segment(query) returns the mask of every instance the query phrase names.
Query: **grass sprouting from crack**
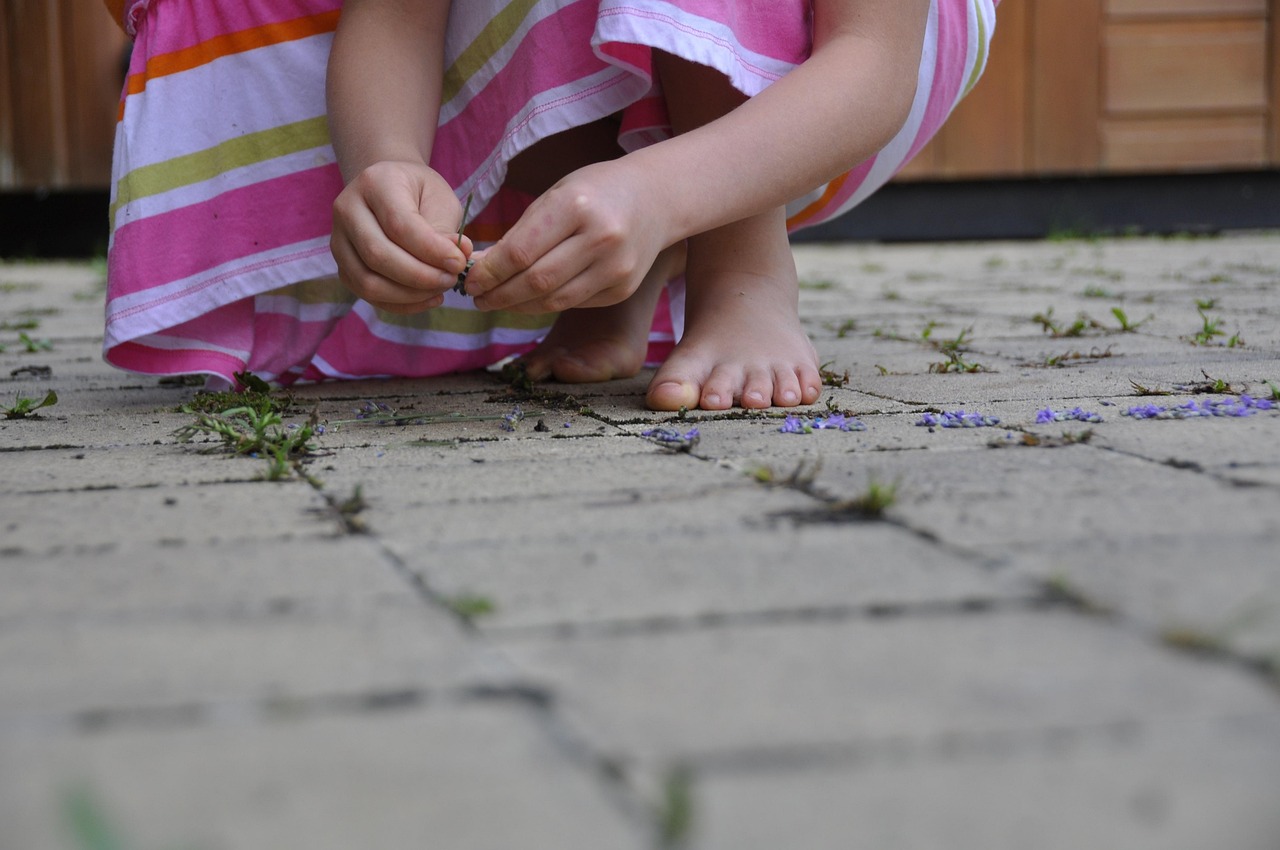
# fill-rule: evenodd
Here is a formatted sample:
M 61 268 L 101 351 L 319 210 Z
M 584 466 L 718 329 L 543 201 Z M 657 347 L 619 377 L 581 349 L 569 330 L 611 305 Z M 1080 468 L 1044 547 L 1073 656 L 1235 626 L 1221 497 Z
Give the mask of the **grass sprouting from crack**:
M 1130 383 L 1134 390 L 1136 395 L 1141 397 L 1154 396 L 1169 396 L 1173 394 L 1171 391 L 1146 386 L 1131 379 Z
M 1159 639 L 1166 646 L 1179 651 L 1199 656 L 1236 662 L 1267 677 L 1275 687 L 1280 687 L 1280 652 L 1267 656 L 1260 656 L 1235 650 L 1231 645 L 1232 639 L 1242 630 L 1248 628 L 1257 622 L 1274 614 L 1269 603 L 1252 603 L 1246 605 L 1220 627 L 1208 628 L 1191 625 L 1171 625 L 1160 630 Z
M 225 450 L 238 455 L 264 457 L 268 463 L 264 476 L 269 481 L 285 480 L 295 474 L 315 484 L 301 467 L 301 460 L 315 451 L 317 447 L 310 441 L 324 431 L 314 411 L 303 425 L 286 425 L 270 399 L 261 400 L 258 407 L 244 406 L 228 409 L 218 413 L 195 412 L 195 421 L 176 430 L 173 435 L 182 443 L 189 443 L 198 437 L 215 437 L 222 443 L 207 451 Z
M 1077 610 L 1094 616 L 1107 617 L 1115 613 L 1109 606 L 1093 598 L 1071 581 L 1065 573 L 1057 572 L 1048 577 L 1043 583 L 1043 590 L 1047 598 L 1051 601 L 1063 603 Z
M 1030 365 L 1042 365 L 1048 368 L 1059 368 L 1064 367 L 1070 362 L 1106 359 L 1114 356 L 1112 349 L 1109 345 L 1106 349 L 1093 348 L 1087 353 L 1076 350 L 1069 351 L 1058 355 L 1047 356 L 1041 364 L 1027 364 Z
M 62 802 L 62 815 L 78 850 L 124 850 L 128 845 L 108 820 L 97 801 L 86 788 L 75 788 L 66 794 Z
M 355 485 L 350 496 L 343 499 L 324 491 L 316 479 L 307 479 L 312 486 L 320 492 L 326 503 L 325 508 L 320 510 L 329 514 L 338 524 L 343 533 L 351 535 L 369 534 L 369 526 L 363 515 L 370 505 L 363 493 L 363 485 L 359 484 Z
M 830 361 L 821 365 L 819 371 L 822 382 L 824 386 L 838 388 L 847 386 L 850 382 L 851 378 L 849 371 L 846 370 L 842 373 L 838 373 L 832 367 L 835 361 Z
M 441 602 L 454 614 L 468 623 L 472 623 L 479 618 L 496 613 L 497 607 L 493 600 L 486 596 L 470 593 L 461 593 L 456 595 L 441 597 Z
M 1221 328 L 1223 320 L 1219 317 L 1210 317 L 1204 308 L 1198 306 L 1203 302 L 1197 302 L 1197 311 L 1201 319 L 1201 328 L 1190 337 L 1193 344 L 1205 346 L 1213 344 L 1215 339 L 1220 336 L 1226 336 L 1226 331 Z M 1240 333 L 1236 332 L 1227 339 L 1224 344 L 1229 348 L 1242 347 L 1245 343 Z
M 819 489 L 815 483 L 823 464 L 820 458 L 812 462 L 800 461 L 791 473 L 780 477 L 773 468 L 767 465 L 759 465 L 749 469 L 748 474 L 756 481 L 767 486 L 796 490 L 820 501 L 823 505 L 815 510 L 798 510 L 779 512 L 776 516 L 807 524 L 870 521 L 883 519 L 888 509 L 898 501 L 899 487 L 897 483 L 885 483 L 874 477 L 870 477 L 863 492 L 851 498 L 838 498 Z
M 833 513 L 851 515 L 866 519 L 880 519 L 897 500 L 898 484 L 887 484 L 871 478 L 862 494 L 851 499 L 832 502 L 828 506 Z
M 178 412 L 197 414 L 203 413 L 220 414 L 232 409 L 245 407 L 260 411 L 273 411 L 282 416 L 294 407 L 294 400 L 288 393 L 275 391 L 264 381 L 248 372 L 236 373 L 236 377 L 242 386 L 240 390 L 212 392 L 201 391 L 196 393 L 191 400 L 177 407 Z
M 672 850 L 686 846 L 692 834 L 696 810 L 693 792 L 693 773 L 688 767 L 677 766 L 668 771 L 663 782 L 662 797 L 657 807 L 656 818 L 658 846 L 664 850 Z
M 19 395 L 12 406 L 0 407 L 0 413 L 3 413 L 5 419 L 13 420 L 14 419 L 39 418 L 35 411 L 57 404 L 58 398 L 54 390 L 48 390 L 44 398 L 38 402 L 34 399 Z
M 54 346 L 52 341 L 43 338 L 39 339 L 34 338 L 24 331 L 19 333 L 18 342 L 24 352 L 29 353 L 35 353 L 53 350 Z M 5 346 L 0 346 L 0 352 L 5 350 Z
M 939 351 L 947 359 L 929 365 L 929 372 L 941 374 L 952 373 L 974 373 L 991 371 L 981 363 L 967 361 L 965 357 L 969 352 L 967 345 L 971 340 L 972 327 L 962 329 L 955 338 L 936 340 L 930 338 L 936 323 L 930 322 L 921 333 L 921 339 Z

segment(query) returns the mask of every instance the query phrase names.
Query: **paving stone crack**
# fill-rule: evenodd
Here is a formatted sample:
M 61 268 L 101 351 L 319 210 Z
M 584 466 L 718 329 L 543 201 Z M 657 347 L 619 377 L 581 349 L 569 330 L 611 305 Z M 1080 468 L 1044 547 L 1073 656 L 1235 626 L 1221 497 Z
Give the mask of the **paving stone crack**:
M 786 625 L 825 624 L 858 620 L 880 620 L 913 617 L 944 617 L 985 615 L 1011 611 L 1045 610 L 1063 606 L 1065 601 L 1041 592 L 1014 597 L 974 596 L 957 599 L 918 602 L 820 605 L 732 612 L 709 612 L 685 615 L 660 615 L 592 621 L 572 621 L 526 625 L 491 625 L 482 627 L 484 633 L 500 639 L 548 638 L 558 640 L 586 638 L 611 638 L 695 632 L 726 628 L 764 628 Z

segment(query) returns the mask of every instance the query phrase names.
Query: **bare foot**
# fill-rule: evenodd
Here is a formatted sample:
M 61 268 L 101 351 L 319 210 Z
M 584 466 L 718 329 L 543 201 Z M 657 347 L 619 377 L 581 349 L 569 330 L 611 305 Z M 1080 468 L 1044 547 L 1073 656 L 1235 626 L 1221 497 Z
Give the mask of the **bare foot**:
M 590 383 L 631 377 L 640 372 L 647 354 L 649 333 L 657 301 L 665 284 L 683 271 L 685 250 L 683 243 L 662 251 L 637 290 L 625 301 L 608 307 L 573 309 L 561 314 L 546 337 L 520 361 L 531 380 L 555 379 L 567 383 Z
M 690 239 L 687 281 L 686 327 L 683 338 L 650 383 L 645 402 L 654 410 L 702 409 L 723 410 L 738 404 L 744 408 L 793 407 L 818 401 L 822 386 L 816 351 L 801 326 L 798 314 L 798 279 L 787 238 L 783 211 L 778 210 Z

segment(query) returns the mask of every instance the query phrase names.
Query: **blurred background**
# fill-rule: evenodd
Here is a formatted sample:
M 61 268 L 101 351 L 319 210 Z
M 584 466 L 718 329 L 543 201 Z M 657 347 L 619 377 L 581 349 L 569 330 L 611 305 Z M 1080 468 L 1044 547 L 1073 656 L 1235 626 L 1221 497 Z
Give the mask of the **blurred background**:
M 992 60 L 986 76 L 939 136 L 889 189 L 847 218 L 805 235 L 801 239 L 951 239 L 1138 232 L 1212 233 L 1222 229 L 1280 227 L 1280 0 L 1002 0 Z M 112 139 L 128 43 L 98 0 L 0 0 L 0 256 L 84 256 L 104 253 Z

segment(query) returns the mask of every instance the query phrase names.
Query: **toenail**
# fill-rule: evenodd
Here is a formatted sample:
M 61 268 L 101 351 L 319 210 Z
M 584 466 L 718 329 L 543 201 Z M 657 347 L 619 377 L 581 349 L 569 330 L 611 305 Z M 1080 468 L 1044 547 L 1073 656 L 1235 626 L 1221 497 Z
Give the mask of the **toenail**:
M 797 394 L 793 391 L 787 391 L 783 394 L 783 398 L 785 402 L 796 402 L 798 398 Z
M 713 405 L 719 404 L 720 400 L 720 396 L 713 394 L 706 396 L 706 400 L 708 404 Z

